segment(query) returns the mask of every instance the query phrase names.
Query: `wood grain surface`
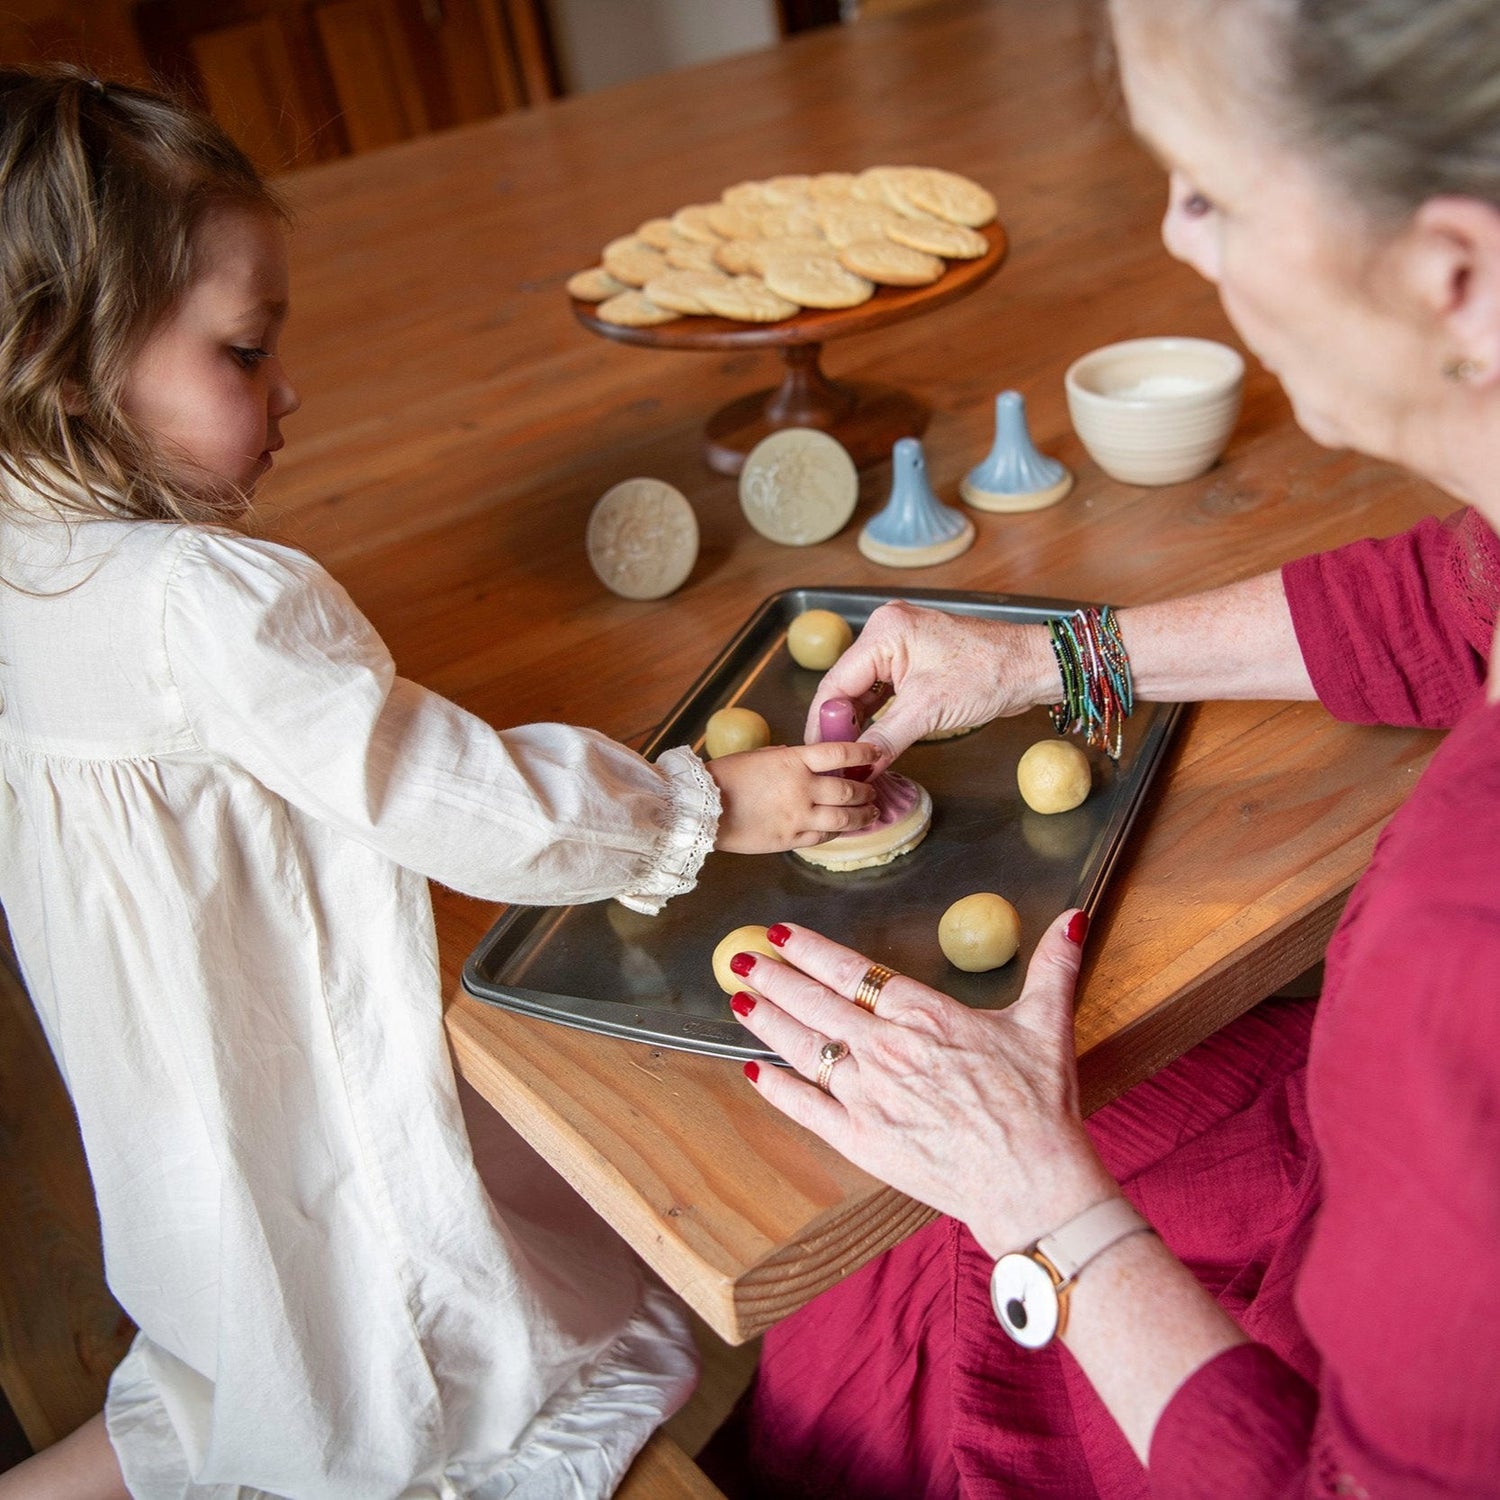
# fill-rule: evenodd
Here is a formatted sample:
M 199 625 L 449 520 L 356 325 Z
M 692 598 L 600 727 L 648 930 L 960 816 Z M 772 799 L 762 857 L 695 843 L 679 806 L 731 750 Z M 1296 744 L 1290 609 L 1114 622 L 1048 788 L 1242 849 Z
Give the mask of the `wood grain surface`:
M 1344 539 L 1391 532 L 1452 503 L 1387 467 L 1316 447 L 1296 429 L 1278 386 L 1251 361 L 1242 416 L 1224 461 L 1198 481 L 1154 490 L 1113 483 L 1088 459 L 1067 424 L 1061 374 L 1076 355 L 1118 338 L 1167 333 L 1234 340 L 1210 288 L 1165 255 L 1156 236 L 1166 183 L 1123 126 L 1100 73 L 1087 0 L 972 0 L 802 36 L 775 48 L 303 171 L 285 182 L 300 208 L 287 358 L 306 398 L 263 508 L 271 531 L 308 548 L 337 574 L 391 645 L 401 669 L 498 725 L 550 719 L 590 725 L 627 740 L 656 724 L 761 598 L 785 586 L 890 583 L 854 546 L 858 528 L 886 499 L 888 467 L 867 471 L 855 520 L 834 540 L 801 550 L 776 547 L 744 523 L 732 483 L 703 466 L 699 437 L 707 414 L 776 374 L 773 353 L 651 351 L 594 339 L 576 324 L 563 283 L 621 229 L 748 177 L 911 161 L 956 168 L 995 191 L 1012 247 L 1004 272 L 960 303 L 829 346 L 830 375 L 897 383 L 932 407 L 925 443 L 930 478 L 944 496 L 989 449 L 995 392 L 1022 390 L 1037 444 L 1075 469 L 1078 485 L 1063 505 L 1025 516 L 976 515 L 978 544 L 959 560 L 909 576 L 913 584 L 1137 603 L 1236 579 Z M 1077 1023 L 1085 1096 L 1091 1109 L 1179 1053 L 1315 960 L 1381 825 L 1405 795 L 1435 742 L 1428 734 L 1337 725 L 1317 705 L 1215 705 L 1194 710 L 1092 934 Z M 920 1223 L 925 1211 L 867 1179 L 760 1103 L 734 1065 L 571 1032 L 454 997 L 449 1026 L 464 1071 L 728 1340 L 747 1338 Z M 600 493 L 636 474 L 668 480 L 693 500 L 704 539 L 697 567 L 680 593 L 656 603 L 627 603 L 602 591 L 584 558 L 583 525 Z M 439 937 L 448 988 L 494 910 L 438 892 Z

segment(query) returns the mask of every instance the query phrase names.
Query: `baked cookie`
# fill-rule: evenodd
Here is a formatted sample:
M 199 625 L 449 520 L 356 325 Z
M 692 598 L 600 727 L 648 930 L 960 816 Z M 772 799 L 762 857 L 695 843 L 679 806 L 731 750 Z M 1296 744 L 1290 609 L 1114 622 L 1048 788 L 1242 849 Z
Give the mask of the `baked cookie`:
M 720 202 L 754 211 L 766 206 L 767 202 L 763 192 L 762 185 L 759 181 L 744 181 L 726 188 L 721 194 Z
M 710 245 L 717 243 L 721 237 L 710 224 L 708 214 L 711 205 L 697 204 L 681 208 L 672 215 L 671 222 L 674 231 L 684 238 Z
M 902 197 L 918 210 L 953 223 L 976 229 L 993 221 L 997 212 L 996 199 L 985 189 L 963 175 L 936 168 L 919 167 L 902 170 L 895 180 Z
M 816 212 L 821 231 L 831 244 L 840 248 L 857 241 L 885 237 L 893 223 L 901 217 L 886 205 L 846 198 L 818 204 Z
M 698 293 L 711 312 L 718 316 L 737 321 L 760 323 L 779 322 L 794 315 L 800 310 L 799 304 L 775 293 L 760 278 L 753 276 L 736 276 L 725 280 L 723 285 L 706 286 Z
M 652 247 L 663 250 L 667 249 L 677 236 L 669 218 L 659 217 L 647 220 L 636 229 L 636 236 Z
M 781 239 L 797 237 L 807 237 L 821 240 L 823 236 L 818 220 L 816 206 L 810 201 L 788 205 L 774 205 L 764 210 L 760 216 L 760 232 L 764 237 Z
M 618 280 L 638 289 L 654 276 L 667 268 L 664 254 L 635 235 L 619 237 L 605 246 L 601 258 L 604 269 Z
M 948 259 L 973 259 L 984 256 L 990 243 L 976 230 L 927 215 L 912 217 L 894 214 L 885 231 L 887 237 L 896 243 Z
M 759 237 L 761 232 L 760 213 L 758 209 L 721 202 L 707 207 L 705 217 L 707 224 L 723 239 L 747 239 Z
M 810 180 L 807 191 L 809 197 L 818 201 L 838 201 L 850 199 L 856 177 L 854 173 L 842 171 L 831 171 L 815 174 Z
M 629 289 L 625 284 L 605 270 L 601 265 L 578 272 L 568 279 L 566 286 L 569 295 L 577 300 L 595 303 L 602 302 Z
M 846 308 L 861 305 L 873 295 L 876 286 L 873 282 L 848 270 L 830 255 L 784 254 L 777 253 L 768 257 L 764 273 L 765 284 L 775 293 L 805 307 L 827 309 Z
M 766 179 L 759 184 L 764 201 L 774 205 L 787 205 L 796 203 L 809 197 L 813 178 L 806 174 L 785 174 Z
M 669 269 L 646 284 L 643 293 L 653 303 L 674 312 L 689 315 L 708 315 L 712 310 L 702 297 L 703 287 L 726 282 L 730 279 L 721 272 L 711 270 Z
M 599 304 L 595 314 L 603 321 L 623 327 L 650 327 L 674 321 L 681 315 L 677 312 L 663 307 L 649 299 L 642 291 L 631 289 L 614 296 Z
M 715 269 L 714 247 L 707 244 L 678 238 L 664 251 L 667 264 L 670 268 L 680 270 L 709 271 Z
M 945 268 L 942 259 L 884 238 L 859 240 L 844 247 L 839 254 L 840 263 L 848 270 L 878 284 L 897 286 L 926 286 L 940 278 Z

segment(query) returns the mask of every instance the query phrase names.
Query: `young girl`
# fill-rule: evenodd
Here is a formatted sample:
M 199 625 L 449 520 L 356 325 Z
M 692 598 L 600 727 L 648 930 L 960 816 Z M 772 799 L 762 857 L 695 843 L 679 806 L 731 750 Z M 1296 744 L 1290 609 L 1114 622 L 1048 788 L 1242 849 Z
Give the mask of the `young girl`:
M 864 745 L 779 748 L 704 765 L 682 748 L 651 764 L 594 732 L 546 724 L 499 733 L 395 673 L 388 651 L 335 582 L 306 556 L 230 530 L 282 444 L 281 423 L 299 404 L 276 351 L 288 304 L 282 209 L 215 126 L 155 95 L 62 72 L 0 71 L 0 893 L 27 982 L 74 1100 L 97 1193 L 110 1286 L 141 1332 L 113 1378 L 103 1419 L 0 1480 L 0 1493 L 294 1498 L 605 1496 L 653 1427 L 685 1397 L 694 1372 L 681 1317 L 604 1227 L 514 1138 L 480 1180 L 445 1047 L 428 878 L 491 900 L 557 903 L 615 897 L 648 912 L 691 885 L 710 847 L 753 853 L 806 844 L 869 821 L 869 790 L 828 772 L 871 762 Z

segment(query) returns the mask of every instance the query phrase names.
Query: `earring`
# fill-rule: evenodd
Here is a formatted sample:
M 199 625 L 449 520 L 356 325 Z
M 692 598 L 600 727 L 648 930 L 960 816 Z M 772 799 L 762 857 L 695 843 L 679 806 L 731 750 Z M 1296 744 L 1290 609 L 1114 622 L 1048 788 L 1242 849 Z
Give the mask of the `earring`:
M 1446 361 L 1442 368 L 1443 378 L 1456 383 L 1468 383 L 1484 373 L 1485 365 L 1480 361 L 1463 357 L 1456 357 Z

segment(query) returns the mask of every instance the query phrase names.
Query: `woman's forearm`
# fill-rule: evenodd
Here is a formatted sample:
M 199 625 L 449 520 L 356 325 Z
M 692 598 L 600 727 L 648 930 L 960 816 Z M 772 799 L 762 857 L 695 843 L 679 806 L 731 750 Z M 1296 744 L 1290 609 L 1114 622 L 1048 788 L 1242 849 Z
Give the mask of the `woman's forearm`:
M 1070 1295 L 1068 1317 L 1063 1339 L 1140 1459 L 1146 1461 L 1157 1420 L 1178 1388 L 1192 1373 L 1223 1350 L 1246 1341 L 1245 1335 L 1155 1235 L 1137 1235 L 1119 1242 L 1084 1269 Z
M 1279 571 L 1274 571 L 1212 591 L 1160 603 L 1120 609 L 1119 626 L 1129 656 L 1137 696 L 1146 701 L 1190 702 L 1214 699 L 1267 700 L 1311 700 L 1317 696 L 1305 666 Z
M 1279 570 L 1212 591 L 1118 610 L 1119 629 L 1129 657 L 1136 696 L 1144 702 L 1194 702 L 1214 700 L 1310 700 L 1317 697 L 1299 647 Z M 997 668 L 1011 712 L 1056 701 L 1060 694 L 1059 671 L 1043 626 L 989 625 Z

